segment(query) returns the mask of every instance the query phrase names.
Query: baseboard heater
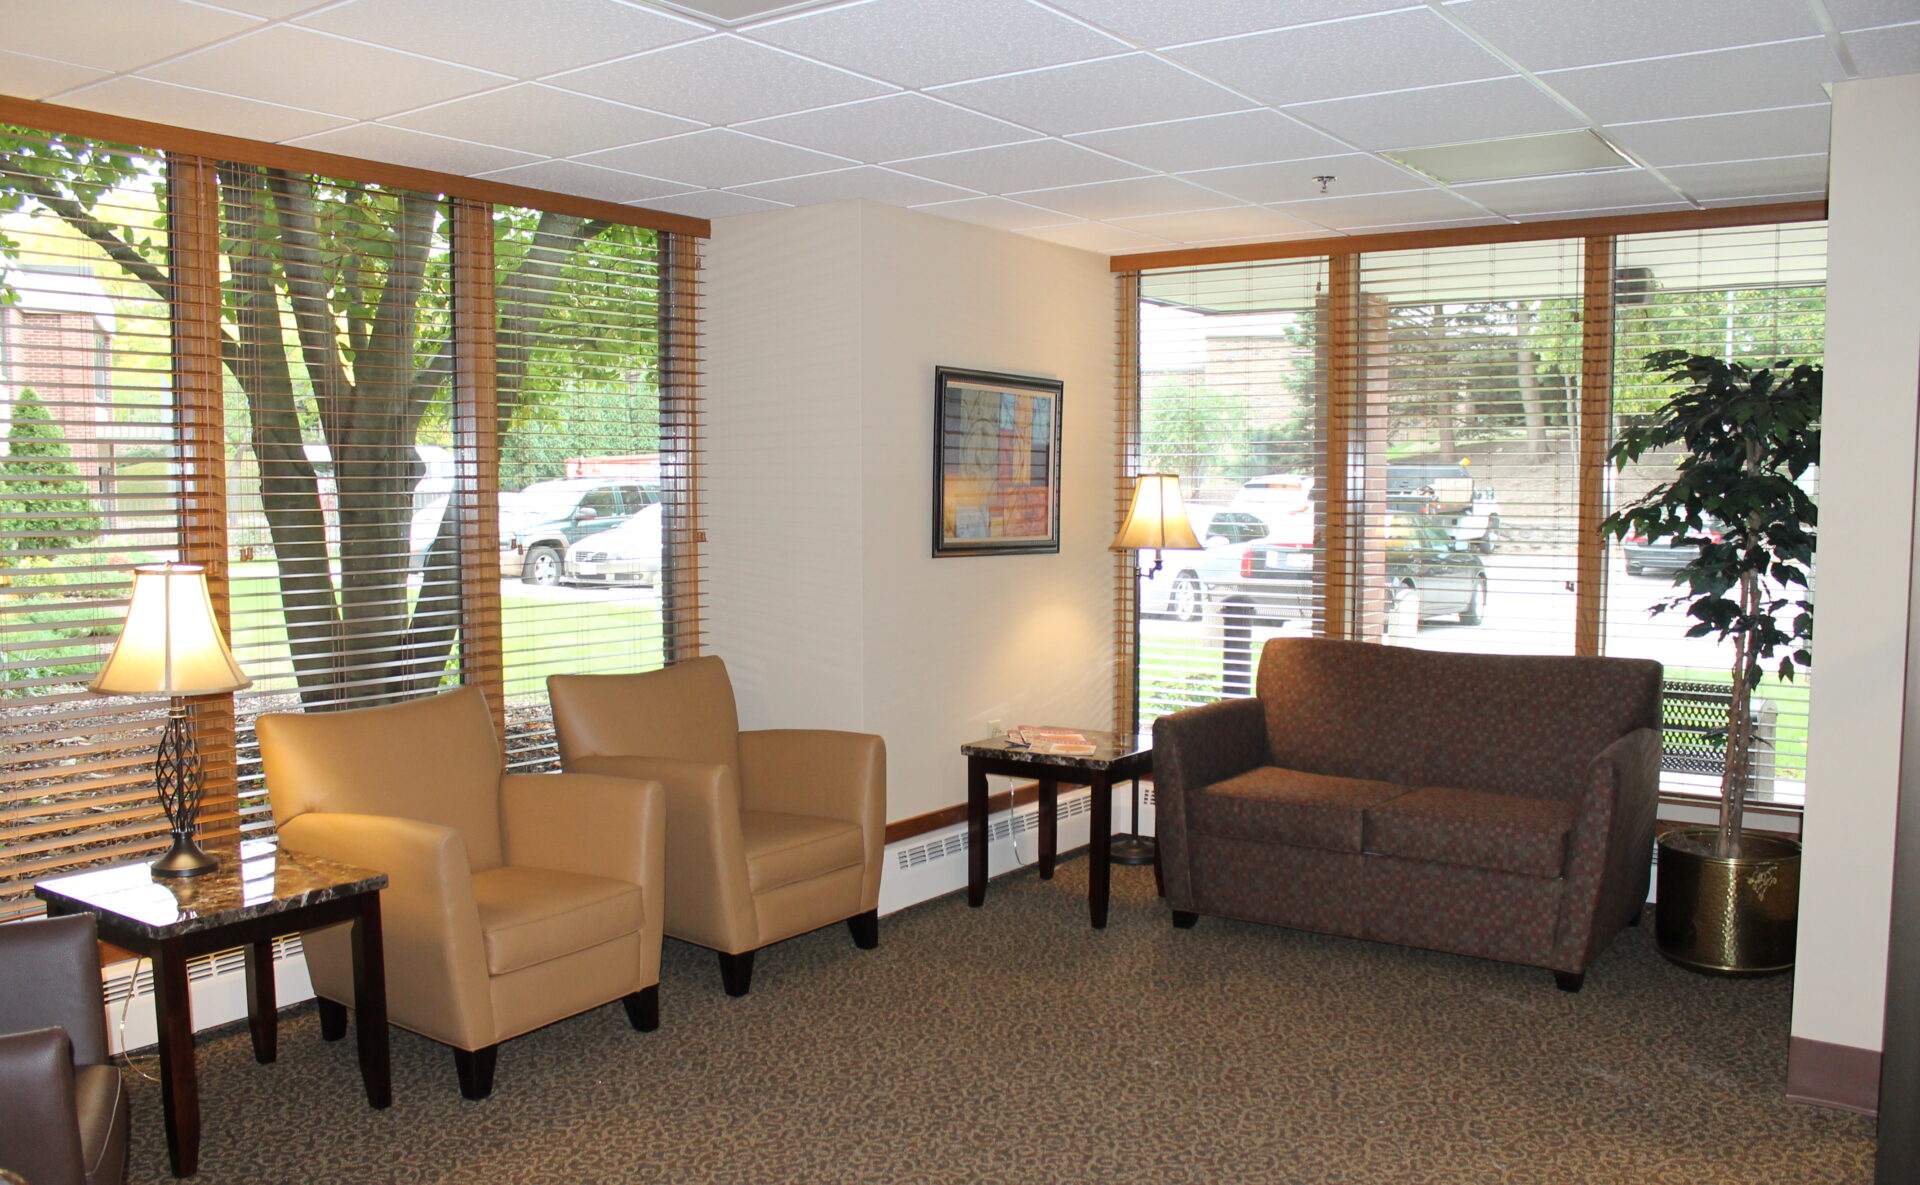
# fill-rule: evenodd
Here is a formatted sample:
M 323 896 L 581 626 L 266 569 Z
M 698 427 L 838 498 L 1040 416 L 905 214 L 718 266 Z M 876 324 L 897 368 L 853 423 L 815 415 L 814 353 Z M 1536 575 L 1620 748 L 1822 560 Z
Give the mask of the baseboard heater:
M 138 959 L 113 963 L 102 968 L 110 1050 L 117 1053 L 155 1045 L 158 1039 L 153 1003 L 153 968 L 150 960 Z M 188 960 L 188 976 L 194 1028 L 201 1031 L 247 1018 L 247 1005 L 244 949 L 236 948 Z M 272 942 L 277 1002 L 282 1008 L 314 997 L 299 934 L 280 937 Z

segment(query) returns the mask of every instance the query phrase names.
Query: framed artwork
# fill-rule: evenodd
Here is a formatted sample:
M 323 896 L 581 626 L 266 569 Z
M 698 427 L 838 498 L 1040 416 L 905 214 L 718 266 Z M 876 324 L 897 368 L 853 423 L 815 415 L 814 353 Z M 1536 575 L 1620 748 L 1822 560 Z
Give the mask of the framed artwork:
M 1061 381 L 942 367 L 936 369 L 936 432 L 934 466 L 933 553 L 935 557 L 1059 552 L 1060 525 Z

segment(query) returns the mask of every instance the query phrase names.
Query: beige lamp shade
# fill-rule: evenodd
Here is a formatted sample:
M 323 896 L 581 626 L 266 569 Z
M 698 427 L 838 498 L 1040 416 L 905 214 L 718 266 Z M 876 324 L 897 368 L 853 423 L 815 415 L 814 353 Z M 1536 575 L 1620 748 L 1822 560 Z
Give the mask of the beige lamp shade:
M 245 688 L 253 681 L 239 669 L 216 622 L 203 566 L 188 564 L 162 564 L 136 567 L 128 615 L 114 650 L 88 688 L 99 694 L 152 694 L 174 696 L 214 694 Z
M 1110 547 L 1114 550 L 1181 549 L 1200 549 L 1202 545 L 1194 534 L 1180 492 L 1178 476 L 1173 474 L 1144 474 L 1139 476 L 1126 520 Z

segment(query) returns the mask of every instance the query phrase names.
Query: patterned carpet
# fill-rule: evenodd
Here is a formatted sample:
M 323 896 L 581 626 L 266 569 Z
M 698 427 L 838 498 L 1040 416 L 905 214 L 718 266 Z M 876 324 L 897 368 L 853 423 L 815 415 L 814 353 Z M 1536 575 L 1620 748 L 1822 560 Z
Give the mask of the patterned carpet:
M 1116 868 L 1113 919 L 1104 933 L 1086 926 L 1084 860 L 1069 861 L 1051 883 L 1025 871 L 996 882 L 982 911 L 951 896 L 882 920 L 882 948 L 860 953 L 838 926 L 762 952 L 749 998 L 725 998 L 711 953 L 668 940 L 658 1033 L 634 1034 L 613 1005 L 504 1045 L 492 1099 L 462 1101 L 446 1049 L 394 1029 L 394 1108 L 374 1113 L 362 1102 L 351 1040 L 324 1045 L 310 1003 L 284 1013 L 279 1063 L 254 1065 L 243 1025 L 203 1038 L 200 1052 L 206 1121 L 200 1181 L 213 1185 L 420 1183 L 1012 1183 L 1078 1182 L 1537 1185 L 1870 1182 L 1873 1124 L 1861 1116 L 1782 1103 L 1791 980 L 1713 981 L 1668 966 L 1652 948 L 1646 926 L 1629 932 L 1594 966 L 1580 995 L 1558 992 L 1549 972 L 1206 918 L 1192 931 L 1172 930 L 1145 868 Z M 133 1182 L 168 1182 L 156 1086 L 135 1079 Z

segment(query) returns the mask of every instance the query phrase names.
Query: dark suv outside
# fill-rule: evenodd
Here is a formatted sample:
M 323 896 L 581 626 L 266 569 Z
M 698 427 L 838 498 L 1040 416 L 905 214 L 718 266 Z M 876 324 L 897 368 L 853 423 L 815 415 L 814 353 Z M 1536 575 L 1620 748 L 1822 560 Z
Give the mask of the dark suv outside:
M 514 494 L 502 496 L 500 532 L 502 575 L 518 572 L 524 584 L 555 585 L 561 580 L 565 549 L 580 538 L 616 527 L 659 499 L 657 483 L 630 478 L 580 477 L 537 482 Z

